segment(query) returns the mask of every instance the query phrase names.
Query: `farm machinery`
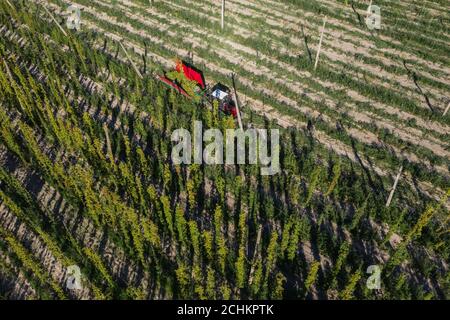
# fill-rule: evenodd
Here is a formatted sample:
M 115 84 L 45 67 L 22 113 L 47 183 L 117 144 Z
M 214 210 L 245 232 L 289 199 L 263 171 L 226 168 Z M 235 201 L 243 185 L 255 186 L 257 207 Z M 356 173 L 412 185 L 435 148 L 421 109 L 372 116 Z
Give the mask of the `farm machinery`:
M 217 101 L 220 111 L 224 114 L 234 116 L 232 117 L 239 120 L 240 116 L 238 113 L 238 108 L 232 96 L 231 89 L 219 82 L 212 87 L 206 84 L 203 72 L 195 67 L 191 64 L 182 60 L 177 60 L 175 69 L 164 74 L 166 75 L 159 76 L 160 80 L 188 98 L 198 102 L 207 102 L 212 105 L 214 101 Z

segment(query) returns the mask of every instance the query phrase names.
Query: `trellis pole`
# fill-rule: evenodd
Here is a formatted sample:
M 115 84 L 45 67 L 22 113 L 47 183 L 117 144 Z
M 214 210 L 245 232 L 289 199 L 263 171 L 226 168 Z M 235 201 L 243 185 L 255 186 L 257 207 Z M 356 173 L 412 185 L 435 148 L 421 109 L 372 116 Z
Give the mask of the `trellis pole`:
M 120 40 L 119 43 L 119 44 L 124 52 L 127 58 L 132 65 L 138 75 L 142 80 L 143 78 L 143 76 L 142 75 L 132 60 L 125 48 L 121 42 Z
M 319 60 L 323 38 L 323 35 L 324 33 L 327 20 L 327 17 L 325 17 L 324 20 L 323 25 L 319 42 L 318 50 L 316 56 L 314 68 L 314 70 L 316 70 Z
M 9 0 L 6 0 L 7 4 L 13 9 L 15 9 L 15 7 L 11 4 Z
M 256 242 L 255 246 L 254 253 L 252 261 L 252 264 L 249 276 L 249 284 L 251 285 L 253 281 L 253 276 L 255 267 L 255 263 L 256 259 L 260 256 L 259 252 L 259 245 L 261 240 L 262 230 L 262 226 L 261 224 L 258 230 Z
M 106 140 L 107 152 L 111 162 L 112 163 L 114 164 L 114 158 L 112 150 L 111 143 L 109 135 L 109 131 L 106 123 L 104 123 L 103 128 L 105 134 Z
M 449 110 L 450 108 L 450 100 L 443 114 L 443 116 L 445 116 Z
M 43 5 L 42 6 L 44 9 L 48 14 L 54 22 L 59 28 L 63 34 L 67 37 L 68 35 L 62 27 L 57 21 L 51 12 Z
M 397 175 L 393 186 L 387 201 L 386 203 L 386 207 L 389 207 L 393 197 L 395 191 L 400 177 L 402 173 L 403 167 L 404 166 L 401 166 Z
M 13 81 L 14 79 L 12 75 L 8 65 L 6 61 L 7 60 L 3 60 L 7 73 L 11 80 Z
M 235 82 L 235 76 L 236 75 L 232 74 L 232 81 L 233 85 L 234 99 L 236 104 L 237 112 L 237 116 L 240 129 L 243 130 L 243 126 L 241 118 L 239 103 L 237 93 Z

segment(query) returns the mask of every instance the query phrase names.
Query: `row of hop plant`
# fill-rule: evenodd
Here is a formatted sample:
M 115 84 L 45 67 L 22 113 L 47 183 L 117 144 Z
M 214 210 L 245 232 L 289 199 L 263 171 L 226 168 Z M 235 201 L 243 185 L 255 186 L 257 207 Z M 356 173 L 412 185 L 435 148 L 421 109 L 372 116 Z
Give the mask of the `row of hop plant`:
M 439 186 L 442 186 L 443 181 L 440 175 L 433 170 L 431 172 L 425 165 L 412 163 L 413 171 L 422 179 L 431 181 Z M 374 148 L 374 146 L 367 146 L 366 144 L 359 142 L 358 145 L 365 148 L 375 149 L 370 151 L 370 154 L 376 156 L 376 159 L 390 159 L 386 164 L 393 168 L 397 167 L 398 160 L 393 154 L 386 150 L 383 151 L 383 155 L 381 158 L 379 147 Z M 414 153 L 420 152 L 421 156 L 425 157 L 434 163 L 443 163 L 443 159 L 435 156 L 430 150 L 425 149 L 422 147 L 414 148 Z M 330 110 L 326 105 L 319 103 L 315 103 L 309 102 L 315 109 L 319 108 L 323 112 L 329 114 L 333 117 L 339 117 L 339 113 Z M 389 143 L 399 148 L 404 147 L 404 142 L 397 137 L 389 133 Z M 326 129 L 327 133 L 335 137 L 337 134 L 334 128 L 324 123 L 319 124 Z M 370 129 L 380 136 L 385 136 L 384 131 L 377 127 L 369 126 Z M 341 119 L 346 125 L 353 126 L 353 120 L 343 117 Z M 285 112 L 285 108 L 280 108 L 278 102 L 274 101 L 273 105 L 282 112 Z M 378 93 L 373 96 L 380 97 L 384 97 L 387 95 Z M 343 141 L 350 145 L 352 140 L 348 138 Z M 371 112 L 373 110 L 366 105 L 361 106 Z M 392 115 L 388 115 L 388 117 L 393 118 L 394 122 L 399 120 Z M 379 88 L 390 95 L 393 95 L 383 88 Z M 421 112 L 422 112 L 426 109 L 421 108 L 415 108 Z M 404 105 L 404 100 L 396 99 Z M 242 88 L 247 94 L 248 88 Z M 373 88 L 364 91 L 372 92 Z M 324 73 L 329 77 L 329 73 L 328 71 Z M 298 117 L 298 113 L 292 113 L 297 117 Z M 336 75 L 337 78 L 341 78 L 341 75 Z M 231 67 L 233 66 L 227 65 L 224 67 Z M 245 74 L 241 69 L 240 73 Z M 266 102 L 271 100 L 267 99 Z M 438 118 L 442 121 L 441 117 Z M 293 95 L 291 98 L 295 98 Z
M 207 285 L 202 282 L 201 278 L 197 276 L 202 269 L 215 268 L 215 263 L 209 264 L 204 259 L 200 253 L 201 248 L 200 239 L 204 239 L 204 248 L 210 247 L 209 236 L 200 237 L 199 234 L 201 232 L 198 226 L 198 221 L 195 220 L 196 214 L 190 214 L 194 219 L 184 220 L 189 228 L 183 226 L 183 219 L 177 219 L 174 223 L 181 223 L 175 229 L 172 225 L 174 212 L 169 207 L 167 203 L 178 202 L 177 198 L 182 195 L 182 191 L 174 192 L 169 195 L 163 191 L 161 196 L 157 192 L 162 189 L 157 187 L 158 191 L 152 192 L 154 198 L 147 198 L 139 196 L 139 183 L 143 184 L 142 189 L 151 187 L 148 181 L 142 181 L 142 175 L 137 174 L 141 180 L 132 178 L 128 172 L 139 172 L 141 169 L 134 163 L 135 148 L 139 146 L 128 146 L 127 139 L 124 135 L 113 138 L 113 143 L 117 146 L 121 145 L 122 150 L 119 154 L 124 154 L 118 164 L 119 169 L 115 168 L 111 168 L 111 163 L 95 152 L 95 147 L 91 149 L 92 141 L 95 141 L 95 135 L 100 142 L 105 140 L 102 128 L 100 124 L 96 125 L 89 120 L 89 116 L 81 114 L 79 115 L 75 114 L 71 121 L 78 121 L 74 123 L 81 128 L 83 134 L 79 137 L 86 137 L 87 147 L 81 148 L 81 142 L 77 142 L 77 147 L 71 149 L 78 150 L 83 150 L 79 156 L 83 157 L 89 165 L 90 169 L 76 172 L 80 177 L 86 177 L 77 182 L 83 184 L 77 189 L 71 189 L 64 185 L 61 187 L 60 182 L 58 187 L 63 190 L 67 195 L 72 194 L 74 199 L 84 199 L 82 205 L 88 214 L 95 222 L 96 218 L 100 226 L 112 224 L 112 230 L 121 229 L 123 238 L 127 239 L 125 246 L 129 254 L 135 258 L 138 262 L 143 260 L 142 256 L 148 255 L 153 249 L 142 249 L 140 243 L 142 242 L 141 235 L 135 233 L 130 235 L 126 232 L 127 228 L 123 224 L 119 227 L 114 227 L 117 223 L 104 221 L 102 216 L 112 214 L 113 222 L 115 213 L 108 210 L 101 216 L 98 216 L 99 212 L 95 209 L 97 205 L 104 205 L 96 194 L 97 190 L 93 189 L 92 177 L 100 177 L 100 181 L 107 189 L 101 195 L 107 199 L 111 199 L 111 203 L 124 209 L 122 202 L 128 203 L 124 206 L 138 208 L 142 205 L 141 199 L 144 198 L 144 208 L 141 213 L 143 215 L 150 211 L 155 224 L 163 234 L 167 232 L 166 236 L 161 238 L 165 244 L 170 244 L 177 241 L 170 235 L 174 229 L 181 230 L 189 229 L 188 235 L 191 241 L 183 241 L 185 242 L 195 244 L 191 250 L 189 245 L 184 249 L 191 253 L 187 259 L 182 259 L 176 263 L 182 269 L 176 269 L 186 271 L 185 267 L 194 270 L 194 275 L 193 279 L 188 275 L 192 274 L 179 271 L 175 272 L 177 278 L 180 284 L 183 283 L 183 277 L 187 276 L 190 282 L 195 284 L 194 288 L 194 292 L 190 291 L 191 285 L 182 290 L 183 286 L 178 293 L 187 296 L 191 296 L 197 294 L 201 297 L 204 292 L 210 291 L 211 285 Z M 222 229 L 216 227 L 214 235 L 216 239 L 216 246 L 213 251 L 219 255 L 218 264 L 223 273 L 216 281 L 227 288 L 232 285 L 235 281 L 242 283 L 242 271 L 239 276 L 235 275 L 232 266 L 239 261 L 235 257 L 227 258 L 226 252 L 235 246 L 230 242 L 226 228 Z M 282 277 L 277 273 L 272 273 L 273 268 L 276 270 L 278 255 L 273 253 L 278 251 L 277 247 L 278 236 L 276 232 L 272 231 L 268 245 L 267 261 L 270 262 L 265 272 L 264 283 L 260 284 L 263 289 L 261 295 L 271 294 L 267 290 L 272 287 L 268 283 L 268 281 L 275 281 L 277 289 L 279 284 L 283 284 Z M 59 183 L 61 175 L 55 170 L 47 165 L 48 161 L 42 153 L 38 150 L 36 145 L 31 144 L 27 147 L 31 152 L 33 158 L 37 160 L 36 165 L 40 172 L 49 177 L 53 177 L 53 183 Z M 156 170 L 152 178 L 156 180 L 155 186 L 157 186 L 162 180 L 179 180 L 174 184 L 186 188 L 183 183 L 186 177 L 177 177 L 175 169 L 169 167 L 170 174 L 165 178 L 161 175 L 164 171 L 164 165 L 157 165 L 153 168 L 160 168 L 163 170 Z M 167 159 L 167 155 L 168 145 L 156 137 L 157 132 L 154 133 L 150 132 L 157 148 L 157 153 L 156 157 L 147 159 L 148 163 L 152 163 L 158 159 Z M 45 130 L 48 137 L 52 137 L 52 139 L 58 139 L 58 135 L 52 130 L 45 125 L 48 121 L 43 121 L 32 114 L 29 115 L 31 121 L 37 130 Z M 225 220 L 228 224 L 233 219 L 233 212 L 226 208 L 223 202 L 221 206 L 226 213 L 225 215 L 219 215 L 223 218 L 216 219 L 216 224 L 220 226 Z M 273 212 L 269 212 L 265 213 L 261 211 L 257 215 L 263 222 L 268 217 L 283 220 L 283 216 L 279 216 Z M 70 81 L 64 81 L 64 79 L 60 79 L 57 70 L 47 70 L 51 79 L 58 79 L 63 83 L 70 85 Z M 95 172 L 104 173 L 101 169 L 104 165 L 112 174 L 107 176 L 107 178 L 100 174 L 93 174 Z M 114 195 L 114 192 L 108 191 L 108 188 L 115 189 L 118 185 L 124 189 L 118 194 Z M 198 194 L 204 192 L 198 184 L 196 188 L 192 188 L 191 193 Z M 59 97 L 47 97 L 48 100 L 58 106 Z M 33 141 L 29 129 L 23 125 L 24 131 L 31 142 Z M 162 100 L 162 107 L 166 107 L 163 112 L 166 116 L 171 109 L 165 106 L 166 100 Z M 130 215 L 131 230 L 138 230 L 132 226 L 135 225 L 133 215 Z M 118 181 L 115 176 L 122 176 L 117 174 L 118 170 L 122 170 L 123 177 Z M 251 193 L 250 188 L 243 188 L 238 196 L 242 195 L 243 191 Z M 254 198 L 257 202 L 261 202 L 263 195 L 261 194 Z M 239 256 L 239 252 L 230 251 L 233 256 Z M 253 286 L 253 292 L 258 292 L 258 286 Z M 96 266 L 100 273 L 104 272 L 103 268 Z M 246 209 L 242 207 L 236 209 L 238 212 Z M 275 179 L 275 183 L 281 183 L 284 181 Z M 60 126 L 62 133 L 67 127 Z M 244 224 L 238 222 L 237 226 L 244 227 Z M 205 179 L 201 171 L 199 171 L 200 177 Z M 158 253 L 152 253 L 157 257 L 161 258 Z M 214 202 L 211 203 L 207 201 L 206 206 L 213 204 Z M 63 145 L 61 138 L 59 138 L 60 145 Z M 233 186 L 232 184 L 226 184 L 229 188 Z M 91 55 L 86 54 L 81 56 L 88 57 Z M 26 104 L 23 111 L 28 110 Z M 64 141 L 70 145 L 71 141 Z M 311 202 L 311 205 L 315 206 L 315 202 Z M 171 185 L 166 181 L 165 185 Z M 263 186 L 266 185 L 267 182 L 263 182 Z M 318 186 L 314 182 L 312 186 Z M 169 200 L 163 196 L 170 197 Z M 121 220 L 121 223 L 128 223 Z M 71 136 L 71 134 L 66 134 L 66 136 Z M 150 202 L 150 206 L 145 202 Z M 275 296 L 280 296 L 278 292 Z M 140 120 L 133 119 L 135 122 Z M 310 201 L 314 198 L 309 197 Z M 161 206 L 157 205 L 160 201 Z M 288 207 L 286 210 L 293 209 Z M 183 247 L 182 242 L 179 246 Z M 246 177 L 247 180 L 252 177 Z M 117 216 L 118 221 L 121 218 Z M 97 259 L 91 259 L 93 262 Z M 95 171 L 90 173 L 89 170 Z M 193 206 L 192 200 L 190 205 Z M 32 99 L 28 99 L 30 103 Z M 72 110 L 76 110 L 72 106 Z M 174 191 L 170 189 L 166 191 Z M 259 205 L 253 206 L 257 208 Z M 84 47 L 83 50 L 88 50 Z M 302 192 L 297 189 L 297 192 Z

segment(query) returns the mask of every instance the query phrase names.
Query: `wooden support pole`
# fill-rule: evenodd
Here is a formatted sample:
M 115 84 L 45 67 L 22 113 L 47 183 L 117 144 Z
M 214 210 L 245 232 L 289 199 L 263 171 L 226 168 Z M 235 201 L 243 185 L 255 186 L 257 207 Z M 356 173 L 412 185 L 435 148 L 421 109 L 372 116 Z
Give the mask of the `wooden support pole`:
M 225 7 L 225 0 L 222 0 L 221 16 L 221 28 L 223 31 L 224 27 L 224 23 Z
M 63 34 L 67 37 L 68 35 L 62 27 L 57 21 L 51 12 L 43 5 L 42 6 L 44 9 L 48 14 L 54 22 L 59 28 Z
M 14 81 L 14 79 L 12 75 L 9 67 L 6 61 L 7 60 L 3 60 L 7 73 L 11 80 L 12 81 Z
M 256 258 L 259 256 L 259 250 L 258 250 L 261 239 L 262 231 L 262 225 L 259 226 L 257 237 L 255 247 L 254 256 L 253 254 L 252 264 L 249 276 L 249 284 L 251 285 L 253 280 L 253 276 Z
M 142 80 L 143 78 L 143 76 L 142 75 L 134 63 L 131 59 L 131 58 L 128 54 L 128 53 L 125 48 L 121 42 L 120 40 L 119 43 L 119 44 L 124 52 L 127 58 L 132 65 L 138 75 Z
M 449 110 L 450 108 L 450 100 L 443 114 L 443 116 L 445 116 Z
M 323 38 L 323 36 L 327 20 L 327 17 L 325 17 L 324 20 L 323 25 L 319 42 L 318 50 L 316 56 L 314 68 L 314 70 L 316 70 L 318 63 L 321 49 Z
M 109 157 L 112 164 L 114 164 L 114 158 L 112 150 L 111 143 L 109 135 L 109 131 L 107 126 L 105 122 L 103 125 L 103 129 L 105 134 L 106 139 L 106 143 L 108 156 Z
M 387 201 L 386 203 L 386 207 L 389 207 L 393 197 L 395 191 L 400 177 L 402 173 L 403 167 L 404 166 L 401 166 L 397 175 L 393 186 Z
M 13 9 L 15 10 L 15 7 L 11 4 L 9 0 L 6 0 L 7 4 Z
M 243 130 L 243 126 L 241 118 L 239 103 L 237 93 L 235 82 L 235 77 L 233 73 L 232 75 L 232 81 L 233 85 L 234 99 L 236 104 L 237 112 L 237 116 L 240 129 Z

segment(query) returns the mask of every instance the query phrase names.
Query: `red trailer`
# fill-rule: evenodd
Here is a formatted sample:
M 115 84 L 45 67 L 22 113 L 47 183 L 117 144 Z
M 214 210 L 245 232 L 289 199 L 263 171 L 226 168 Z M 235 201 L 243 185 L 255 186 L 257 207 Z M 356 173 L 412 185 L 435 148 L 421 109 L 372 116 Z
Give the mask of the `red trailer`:
M 214 100 L 218 101 L 220 110 L 227 115 L 232 115 L 235 119 L 237 116 L 237 109 L 235 103 L 232 98 L 231 90 L 226 86 L 220 83 L 218 83 L 211 88 L 206 85 L 205 79 L 202 71 L 193 66 L 193 65 L 179 59 L 176 64 L 175 71 L 180 74 L 184 75 L 185 78 L 195 84 L 194 95 L 203 100 L 206 100 L 212 104 Z M 188 93 L 186 88 L 183 88 L 183 84 L 177 79 L 171 79 L 168 75 L 174 72 L 168 72 L 164 75 L 159 77 L 163 82 L 170 86 L 183 95 L 191 99 L 195 97 Z

